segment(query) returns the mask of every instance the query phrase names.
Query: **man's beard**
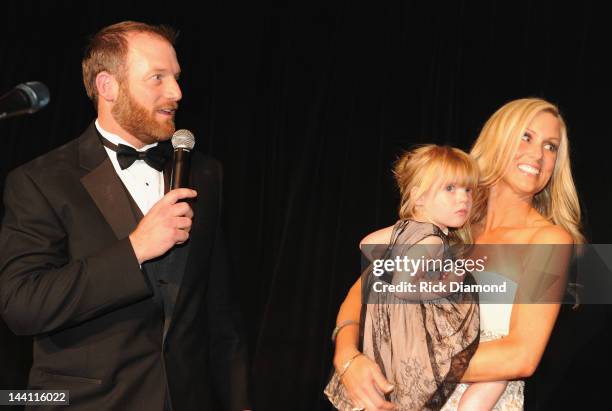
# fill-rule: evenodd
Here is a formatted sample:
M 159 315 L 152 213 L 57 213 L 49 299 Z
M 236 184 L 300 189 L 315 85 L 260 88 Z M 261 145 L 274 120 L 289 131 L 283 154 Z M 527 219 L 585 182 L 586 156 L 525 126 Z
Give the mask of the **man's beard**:
M 111 110 L 111 113 L 119 125 L 129 133 L 145 144 L 151 144 L 161 140 L 166 140 L 175 132 L 175 125 L 173 117 L 161 122 L 155 119 L 155 110 L 149 111 L 135 100 L 132 96 L 125 82 L 121 82 L 119 86 L 119 92 L 115 103 Z M 168 103 L 166 106 L 177 108 L 177 103 Z

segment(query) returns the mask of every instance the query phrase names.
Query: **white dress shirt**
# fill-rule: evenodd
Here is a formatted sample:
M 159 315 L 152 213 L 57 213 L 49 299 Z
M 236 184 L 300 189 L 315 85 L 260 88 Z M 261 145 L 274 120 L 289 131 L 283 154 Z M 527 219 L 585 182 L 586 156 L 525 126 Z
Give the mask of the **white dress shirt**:
M 122 170 L 117 160 L 116 152 L 104 146 L 116 172 L 134 200 L 144 215 L 146 215 L 153 205 L 163 197 L 164 193 L 164 183 L 163 172 L 156 170 L 145 163 L 144 160 L 137 160 L 128 168 Z M 105 130 L 100 126 L 97 119 L 94 124 L 101 135 L 115 145 L 122 144 L 135 148 L 134 146 L 120 137 Z M 143 147 L 137 151 L 144 151 L 157 145 L 157 142 Z

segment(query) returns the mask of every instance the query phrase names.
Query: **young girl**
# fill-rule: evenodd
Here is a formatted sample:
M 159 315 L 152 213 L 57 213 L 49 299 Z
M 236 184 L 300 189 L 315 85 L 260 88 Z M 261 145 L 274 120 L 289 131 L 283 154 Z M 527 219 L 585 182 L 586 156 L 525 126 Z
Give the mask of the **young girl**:
M 360 322 L 346 321 L 339 323 L 334 332 L 333 338 L 344 329 L 360 325 L 361 352 L 375 361 L 387 379 L 395 385 L 385 399 L 395 404 L 398 411 L 419 410 L 438 410 L 444 405 L 464 373 L 479 342 L 479 311 L 477 294 L 457 292 L 437 292 L 426 289 L 419 293 L 421 283 L 449 285 L 452 281 L 473 284 L 474 280 L 470 273 L 444 272 L 433 273 L 424 268 L 410 274 L 398 268 L 382 274 L 372 263 L 361 278 L 362 301 Z M 470 242 L 469 229 L 466 225 L 472 206 L 472 191 L 478 184 L 478 168 L 465 152 L 446 146 L 426 145 L 406 153 L 395 163 L 394 174 L 401 193 L 400 220 L 393 226 L 372 233 L 362 240 L 361 249 L 371 262 L 383 260 L 395 261 L 407 257 L 414 259 L 453 260 L 451 246 Z M 505 389 L 505 382 L 471 384 L 459 403 L 459 410 L 491 409 Z M 367 404 L 353 404 L 351 393 L 347 393 L 341 381 L 358 354 L 339 365 L 325 391 L 332 404 L 341 411 L 363 410 Z M 406 284 L 403 288 L 386 287 L 387 292 L 379 292 L 386 285 L 396 286 Z M 389 244 L 380 252 L 380 244 Z

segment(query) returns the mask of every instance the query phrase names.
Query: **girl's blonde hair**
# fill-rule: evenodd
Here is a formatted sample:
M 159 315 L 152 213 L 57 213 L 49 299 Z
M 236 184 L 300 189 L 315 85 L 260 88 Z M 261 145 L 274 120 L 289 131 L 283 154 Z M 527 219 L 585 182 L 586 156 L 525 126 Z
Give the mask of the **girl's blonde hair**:
M 480 182 L 475 194 L 471 223 L 475 224 L 483 220 L 486 215 L 489 189 L 502 178 L 518 149 L 522 137 L 532 120 L 540 113 L 547 112 L 555 116 L 559 120 L 561 139 L 554 168 L 550 181 L 543 190 L 535 195 L 533 201 L 534 208 L 553 224 L 563 227 L 572 237 L 577 245 L 584 242 L 580 224 L 581 218 L 580 207 L 571 172 L 569 153 L 569 144 L 565 123 L 557 107 L 551 103 L 539 98 L 525 98 L 509 102 L 496 111 L 484 126 L 470 153 L 477 163 L 480 171 Z
M 437 189 L 443 185 L 451 182 L 475 190 L 479 180 L 479 173 L 477 165 L 468 154 L 459 149 L 447 146 L 431 145 L 423 145 L 404 153 L 395 163 L 393 171 L 401 196 L 399 211 L 399 218 L 404 219 L 415 218 L 416 200 L 430 189 Z M 463 227 L 456 229 L 449 228 L 449 235 L 452 240 L 471 243 L 470 225 L 469 220 Z

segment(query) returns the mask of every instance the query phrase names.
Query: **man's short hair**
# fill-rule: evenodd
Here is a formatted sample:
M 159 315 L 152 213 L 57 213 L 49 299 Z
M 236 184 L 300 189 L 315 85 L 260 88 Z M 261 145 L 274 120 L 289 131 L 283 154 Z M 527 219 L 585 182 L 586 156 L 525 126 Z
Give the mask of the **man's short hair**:
M 147 33 L 159 36 L 174 45 L 177 35 L 176 31 L 168 25 L 153 25 L 132 21 L 124 21 L 103 28 L 93 36 L 85 50 L 82 66 L 83 81 L 88 96 L 92 101 L 96 110 L 98 95 L 96 84 L 96 77 L 101 71 L 106 71 L 122 80 L 125 73 L 125 63 L 128 50 L 127 34 L 132 33 Z

